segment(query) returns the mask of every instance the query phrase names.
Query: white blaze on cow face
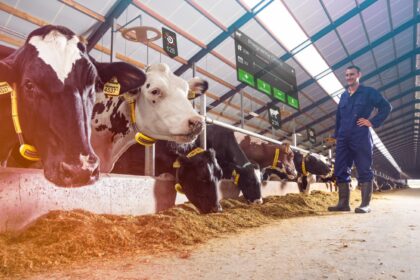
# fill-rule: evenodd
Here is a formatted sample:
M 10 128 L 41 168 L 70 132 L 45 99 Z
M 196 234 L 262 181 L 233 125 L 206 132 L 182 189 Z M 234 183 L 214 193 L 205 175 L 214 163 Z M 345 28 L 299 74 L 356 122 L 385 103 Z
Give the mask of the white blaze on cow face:
M 146 134 L 154 138 L 158 139 L 175 141 L 179 143 L 185 143 L 194 141 L 201 132 L 204 125 L 204 118 L 195 111 L 187 97 L 190 86 L 185 80 L 173 74 L 166 64 L 157 64 L 149 67 L 146 71 L 147 78 L 145 83 L 141 88 L 141 93 L 138 102 L 139 105 L 136 114 L 139 129 Z M 207 83 L 198 78 L 194 78 L 191 84 L 195 87 L 191 90 L 207 89 Z
M 78 49 L 77 45 L 79 41 L 78 37 L 73 36 L 69 41 L 67 37 L 56 30 L 53 30 L 44 37 L 40 36 L 34 36 L 29 40 L 29 44 L 33 45 L 37 49 L 39 58 L 43 60 L 46 64 L 50 65 L 57 75 L 58 79 L 64 84 L 64 82 L 68 75 L 71 71 L 74 63 L 81 58 L 80 50 Z

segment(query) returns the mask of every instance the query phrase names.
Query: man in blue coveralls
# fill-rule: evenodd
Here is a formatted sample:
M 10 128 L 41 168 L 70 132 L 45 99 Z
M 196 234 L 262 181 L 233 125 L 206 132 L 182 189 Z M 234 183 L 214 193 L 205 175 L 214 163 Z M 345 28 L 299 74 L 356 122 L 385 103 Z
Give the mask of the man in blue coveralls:
M 354 162 L 357 169 L 358 175 L 358 182 L 361 189 L 362 201 L 360 206 L 355 209 L 355 213 L 369 213 L 370 209 L 369 205 L 373 189 L 373 175 L 371 167 L 372 163 L 373 147 L 372 137 L 369 128 L 371 127 L 376 128 L 382 124 L 389 114 L 392 108 L 389 102 L 376 90 L 359 84 L 359 80 L 361 76 L 360 68 L 356 66 L 348 66 L 345 73 L 348 88 L 341 96 L 336 115 L 336 127 L 335 134 L 336 144 L 335 175 L 337 180 L 339 200 L 337 205 L 328 208 L 329 211 L 350 211 L 349 199 L 350 195 L 351 168 Z M 378 109 L 377 115 L 369 119 L 374 108 Z

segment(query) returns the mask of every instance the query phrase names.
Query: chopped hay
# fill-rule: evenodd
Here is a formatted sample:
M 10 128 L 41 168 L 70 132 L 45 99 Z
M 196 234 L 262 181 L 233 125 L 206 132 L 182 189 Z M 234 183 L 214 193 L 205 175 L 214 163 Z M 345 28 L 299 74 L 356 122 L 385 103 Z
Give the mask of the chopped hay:
M 221 202 L 224 211 L 219 213 L 200 215 L 192 204 L 187 203 L 153 215 L 133 216 L 99 215 L 81 210 L 67 211 L 52 211 L 38 219 L 35 223 L 22 232 L 0 234 L 0 277 L 21 275 L 38 272 L 78 263 L 96 258 L 120 257 L 129 254 L 155 254 L 172 251 L 179 252 L 192 245 L 198 244 L 227 233 L 234 233 L 247 228 L 256 227 L 277 219 L 325 213 L 328 206 L 335 204 L 337 200 L 337 194 L 314 191 L 311 195 L 299 194 L 289 194 L 285 196 L 275 196 L 264 198 L 264 203 L 260 205 L 249 205 L 242 199 L 228 199 Z M 360 196 L 358 192 L 354 192 L 351 197 Z

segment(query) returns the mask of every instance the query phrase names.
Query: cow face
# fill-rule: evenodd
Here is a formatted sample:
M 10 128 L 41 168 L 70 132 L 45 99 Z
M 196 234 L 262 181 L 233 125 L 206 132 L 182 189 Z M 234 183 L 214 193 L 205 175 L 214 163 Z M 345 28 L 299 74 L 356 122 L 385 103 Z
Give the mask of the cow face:
M 331 169 L 329 166 L 327 166 L 329 165 L 319 158 L 311 154 L 309 154 L 303 159 L 305 159 L 305 163 L 307 171 L 313 174 L 318 175 L 325 175 L 329 173 Z
M 188 143 L 194 141 L 201 132 L 204 124 L 204 119 L 195 111 L 187 98 L 189 90 L 196 92 L 203 93 L 207 90 L 208 86 L 207 82 L 199 78 L 194 78 L 188 83 L 181 78 L 174 75 L 166 64 L 156 64 L 146 68 L 146 81 L 140 90 L 140 95 L 137 99 L 137 105 L 136 118 L 140 131 L 151 137 L 158 139 L 174 141 L 178 143 Z
M 254 164 L 249 164 L 244 167 L 243 166 L 235 165 L 235 170 L 239 175 L 238 183 L 238 187 L 241 191 L 246 200 L 252 203 L 256 203 L 258 204 L 262 203 L 261 188 L 261 173 L 258 165 Z
M 208 150 L 189 158 L 183 155 L 179 155 L 180 166 L 178 173 L 179 182 L 182 186 L 183 191 L 189 200 L 203 213 L 218 212 L 222 210 L 219 201 L 217 187 L 219 181 L 222 177 L 222 171 L 216 159 L 214 149 L 210 149 Z
M 73 32 L 64 27 L 48 25 L 38 29 L 31 33 L 23 46 L 0 63 L 0 74 L 1 80 L 6 80 L 9 84 L 16 83 L 19 117 L 25 143 L 35 146 L 42 160 L 46 178 L 59 186 L 78 186 L 90 183 L 98 178 L 98 160 L 90 145 L 90 117 L 95 97 L 96 70 L 88 57 L 84 46 Z

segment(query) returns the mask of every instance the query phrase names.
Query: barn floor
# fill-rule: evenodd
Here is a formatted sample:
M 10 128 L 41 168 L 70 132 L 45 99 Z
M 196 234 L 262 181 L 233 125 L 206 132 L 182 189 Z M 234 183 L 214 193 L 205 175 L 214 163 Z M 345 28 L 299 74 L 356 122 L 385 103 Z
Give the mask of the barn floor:
M 384 193 L 379 195 L 382 199 L 373 200 L 373 212 L 364 216 L 350 213 L 311 217 L 295 218 L 283 220 L 222 238 L 212 240 L 194 250 L 175 255 L 152 257 L 145 256 L 117 261 L 97 262 L 87 264 L 73 269 L 33 276 L 27 279 L 271 279 L 420 279 L 420 194 L 420 189 L 408 189 L 400 191 Z

